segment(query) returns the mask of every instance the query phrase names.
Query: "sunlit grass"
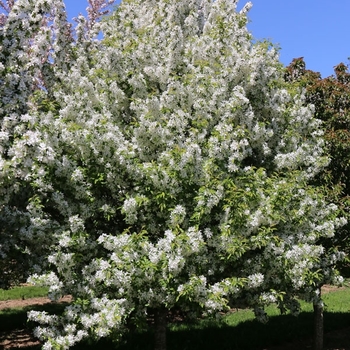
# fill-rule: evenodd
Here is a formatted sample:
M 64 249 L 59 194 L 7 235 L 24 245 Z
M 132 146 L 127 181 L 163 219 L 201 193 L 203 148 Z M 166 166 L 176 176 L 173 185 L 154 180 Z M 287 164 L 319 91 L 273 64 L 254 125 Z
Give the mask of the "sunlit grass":
M 7 290 L 0 289 L 0 301 L 10 300 L 21 299 L 26 299 L 38 297 L 43 297 L 47 296 L 48 292 L 48 288 L 33 286 L 16 286 L 18 287 L 14 287 Z

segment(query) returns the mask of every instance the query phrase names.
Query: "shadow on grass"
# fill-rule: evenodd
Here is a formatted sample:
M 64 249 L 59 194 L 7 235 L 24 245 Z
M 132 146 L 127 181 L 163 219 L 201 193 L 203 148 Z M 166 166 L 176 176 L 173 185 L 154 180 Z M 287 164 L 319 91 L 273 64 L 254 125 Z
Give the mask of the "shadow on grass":
M 192 324 L 187 327 L 181 327 L 181 330 L 169 330 L 167 336 L 168 350 L 260 350 L 268 347 L 281 345 L 296 339 L 307 338 L 312 336 L 313 323 L 313 316 L 311 312 L 302 312 L 297 318 L 290 315 L 272 316 L 267 324 L 262 324 L 254 320 L 246 321 L 242 322 L 236 326 L 230 326 L 223 322 L 211 321 L 206 321 L 205 324 Z M 108 340 L 103 339 L 96 343 L 87 343 L 85 342 L 74 347 L 75 350 L 110 350 L 114 349 L 123 350 L 153 350 L 153 336 L 152 331 L 141 333 L 129 333 L 124 339 L 123 343 L 118 345 Z M 25 326 L 27 328 L 26 313 L 28 310 L 33 308 L 18 310 L 9 310 L 0 314 L 0 331 L 5 331 Z M 350 313 L 339 313 L 325 312 L 325 333 L 339 329 L 350 327 Z M 57 305 L 53 304 L 49 305 L 35 307 L 35 310 L 45 310 L 49 312 L 59 312 L 63 309 L 64 305 Z M 28 349 L 37 349 L 37 347 L 27 348 Z
M 309 312 L 303 312 L 297 318 L 290 315 L 272 316 L 267 324 L 262 324 L 255 320 L 244 321 L 236 326 L 232 327 L 225 325 L 221 327 L 210 327 L 201 330 L 182 332 L 174 332 L 174 334 L 170 334 L 169 350 L 183 350 L 187 349 L 196 350 L 204 349 L 211 350 L 215 349 L 226 350 L 262 349 L 273 346 L 277 346 L 299 339 L 311 337 L 313 330 L 313 314 Z M 325 333 L 333 330 L 342 328 L 350 325 L 350 314 L 341 313 L 327 314 L 325 316 Z
M 41 311 L 45 311 L 49 313 L 54 313 L 59 314 L 63 312 L 64 308 L 68 303 L 58 303 L 60 304 L 53 303 L 48 304 L 33 306 L 29 306 L 22 308 L 12 308 L 4 309 L 0 311 L 0 332 L 9 331 L 17 329 L 25 329 L 29 327 L 27 320 L 27 313 L 31 310 Z
M 273 346 L 279 346 L 297 339 L 307 338 L 312 336 L 313 326 L 313 315 L 309 312 L 303 312 L 297 318 L 290 315 L 273 316 L 267 324 L 261 324 L 255 320 L 243 322 L 236 326 L 230 326 L 224 323 L 218 323 L 213 321 L 212 324 L 208 323 L 206 327 L 200 328 L 197 325 L 193 326 L 189 325 L 187 330 L 169 331 L 167 335 L 168 350 L 261 350 Z M 90 349 L 99 349 L 110 350 L 114 349 L 123 350 L 153 350 L 153 333 L 151 331 L 143 333 L 133 333 L 125 337 L 124 343 L 118 346 L 110 341 L 99 342 L 91 345 L 83 344 L 73 348 L 77 350 Z M 350 326 L 350 313 L 325 313 L 325 333 Z

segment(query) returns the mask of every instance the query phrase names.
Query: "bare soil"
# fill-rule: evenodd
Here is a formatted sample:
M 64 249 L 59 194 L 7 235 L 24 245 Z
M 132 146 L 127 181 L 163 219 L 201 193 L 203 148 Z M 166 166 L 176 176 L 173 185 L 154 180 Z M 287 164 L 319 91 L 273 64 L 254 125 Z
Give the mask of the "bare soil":
M 28 329 L 18 329 L 10 332 L 4 332 L 0 333 L 0 349 L 2 349 L 6 350 L 11 349 L 26 348 L 40 345 L 40 341 L 36 339 Z
M 38 305 L 42 305 L 47 304 L 52 302 L 49 298 L 45 297 L 36 297 L 38 298 L 22 299 L 0 301 L 0 310 L 10 308 L 22 308 L 27 306 Z M 73 299 L 72 298 L 71 296 L 65 296 L 58 301 L 60 303 L 69 302 Z

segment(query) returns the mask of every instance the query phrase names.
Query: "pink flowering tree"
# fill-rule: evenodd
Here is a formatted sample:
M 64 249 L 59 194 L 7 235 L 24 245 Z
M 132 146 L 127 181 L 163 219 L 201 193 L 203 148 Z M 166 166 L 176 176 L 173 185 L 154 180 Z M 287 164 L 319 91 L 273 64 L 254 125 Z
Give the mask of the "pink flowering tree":
M 15 150 L 18 144 L 24 153 L 17 164 L 12 157 L 6 162 L 23 177 L 26 168 L 33 194 L 27 211 L 37 230 L 53 240 L 48 258 L 50 269 L 44 274 L 34 274 L 29 281 L 49 285 L 52 300 L 71 293 L 73 300 L 61 316 L 32 311 L 29 318 L 40 323 L 34 333 L 45 342 L 44 349 L 67 349 L 85 338 L 120 337 L 128 325 L 143 326 L 149 317 L 154 317 L 156 350 L 166 349 L 166 324 L 168 312 L 175 310 L 194 315 L 214 315 L 239 303 L 252 308 L 260 321 L 267 321 L 264 306 L 276 302 L 282 311 L 299 312 L 297 297 L 321 303 L 316 286 L 320 283 L 341 281 L 333 267 L 343 254 L 337 251 L 326 252 L 319 240 L 333 237 L 335 228 L 344 222 L 337 217 L 337 207 L 326 202 L 322 193 L 308 183 L 329 161 L 324 155 L 320 122 L 313 117 L 313 107 L 304 105 L 304 96 L 283 83 L 283 72 L 276 50 L 266 43 L 252 44 L 252 38 L 246 27 L 249 2 L 240 12 L 236 11 L 237 0 L 182 0 L 174 2 L 163 0 L 127 0 L 104 22 L 95 23 L 91 32 L 86 32 L 85 20 L 80 17 L 76 45 L 68 45 L 64 53 L 68 59 L 57 58 L 57 69 L 50 66 L 55 78 L 49 91 L 40 90 L 41 98 L 29 103 L 21 124 L 26 125 L 29 131 L 8 144 Z M 104 40 L 94 39 L 101 29 Z

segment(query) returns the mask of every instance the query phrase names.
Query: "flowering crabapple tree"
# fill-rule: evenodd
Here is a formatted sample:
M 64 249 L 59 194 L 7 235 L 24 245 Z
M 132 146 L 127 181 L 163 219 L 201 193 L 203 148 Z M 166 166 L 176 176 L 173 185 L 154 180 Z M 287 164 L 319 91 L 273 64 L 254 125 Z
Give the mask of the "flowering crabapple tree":
M 0 2 L 0 163 L 1 168 L 0 179 L 1 200 L 0 205 L 0 268 L 2 272 L 0 276 L 0 287 L 4 288 L 17 283 L 25 281 L 31 271 L 39 269 L 46 264 L 49 247 L 54 242 L 53 235 L 47 233 L 52 230 L 50 222 L 43 218 L 37 219 L 34 202 L 41 201 L 35 191 L 40 186 L 31 175 L 43 171 L 33 160 L 50 157 L 50 150 L 38 138 L 37 124 L 32 123 L 31 111 L 35 110 L 47 112 L 58 107 L 52 90 L 59 80 L 60 72 L 68 70 L 72 61 L 76 59 L 77 51 L 91 41 L 92 33 L 97 30 L 99 17 L 105 14 L 105 10 L 113 1 L 89 0 L 88 19 L 79 17 L 75 32 L 67 20 L 63 1 L 19 1 L 9 0 Z
M 284 78 L 292 84 L 305 88 L 306 103 L 312 103 L 315 108 L 315 116 L 323 121 L 324 137 L 326 141 L 326 152 L 330 155 L 331 161 L 327 166 L 313 181 L 326 189 L 326 197 L 337 205 L 341 210 L 344 217 L 349 218 L 350 192 L 350 179 L 348 175 L 349 162 L 350 134 L 350 120 L 349 116 L 350 100 L 350 75 L 347 71 L 347 67 L 342 63 L 334 67 L 335 75 L 322 79 L 320 74 L 307 69 L 303 58 L 296 58 L 292 62 L 286 69 Z M 333 238 L 322 243 L 328 249 L 337 246 L 347 254 L 347 258 L 340 262 L 340 270 L 345 274 L 349 275 L 349 247 L 350 247 L 348 234 L 350 225 L 348 220 L 347 224 L 337 229 Z M 316 305 L 314 305 L 315 316 L 315 328 L 314 343 L 318 345 L 318 349 L 323 349 L 323 337 L 318 329 L 322 329 L 322 314 L 323 308 Z
M 283 81 L 283 72 L 276 50 L 267 43 L 253 43 L 246 26 L 250 2 L 237 13 L 237 1 L 227 0 L 156 0 L 125 0 L 107 20 L 98 24 L 104 39 L 95 41 L 93 34 L 78 36 L 73 59 L 63 68 L 57 68 L 55 86 L 39 92 L 55 107 L 48 109 L 40 99 L 29 105 L 24 122 L 29 131 L 15 140 L 25 154 L 16 165 L 11 157 L 9 164 L 21 174 L 29 159 L 31 163 L 30 182 L 34 198 L 30 203 L 30 220 L 57 243 L 51 250 L 48 260 L 50 268 L 46 274 L 34 274 L 29 281 L 49 285 L 52 300 L 71 293 L 73 301 L 60 316 L 34 311 L 28 317 L 40 324 L 35 330 L 36 336 L 45 341 L 44 349 L 66 349 L 84 339 L 112 336 L 117 340 L 130 325 L 144 327 L 149 316 L 155 319 L 155 350 L 166 349 L 166 324 L 169 311 L 179 310 L 194 316 L 204 314 L 214 315 L 239 303 L 252 308 L 260 321 L 266 321 L 265 306 L 276 302 L 282 311 L 299 312 L 297 297 L 321 302 L 315 286 L 321 281 L 335 282 L 339 280 L 333 265 L 342 257 L 342 252 L 325 250 L 319 240 L 333 237 L 335 228 L 344 222 L 337 217 L 337 206 L 326 202 L 320 190 L 308 184 L 329 161 L 323 154 L 323 140 L 319 121 L 313 117 L 313 106 L 304 106 L 304 95 L 289 88 Z
M 45 68 L 49 52 L 47 45 L 51 46 L 47 39 L 50 29 L 45 23 L 49 20 L 50 10 L 50 5 L 47 1 L 39 2 L 36 7 L 28 2 L 0 1 L 2 12 L 0 22 L 0 82 L 0 109 L 1 131 L 0 135 L 1 159 L 1 222 L 0 241 L 1 267 L 2 271 L 0 285 L 5 287 L 18 282 L 25 278 L 30 267 L 41 263 L 40 255 L 45 251 L 48 241 L 40 227 L 43 228 L 43 223 L 36 227 L 35 216 L 31 216 L 32 207 L 31 202 L 35 201 L 35 195 L 28 180 L 32 168 L 35 151 L 31 149 L 31 143 L 30 136 L 35 138 L 35 132 L 27 127 L 27 122 L 31 101 L 39 87 L 46 80 L 48 72 Z M 54 21 L 54 26 L 58 33 L 63 33 L 62 22 Z M 61 16 L 65 15 L 63 8 L 57 8 Z
M 322 79 L 319 73 L 307 70 L 303 58 L 297 58 L 286 68 L 285 79 L 306 89 L 306 102 L 314 104 L 315 108 L 315 115 L 323 121 L 323 127 L 325 131 L 325 137 L 327 144 L 327 152 L 329 153 L 331 160 L 329 164 L 322 173 L 318 176 L 317 181 L 328 189 L 328 197 L 338 205 L 343 211 L 343 216 L 349 216 L 350 194 L 350 178 L 348 174 L 350 159 L 350 118 L 349 114 L 350 104 L 350 74 L 346 65 L 341 63 L 334 67 L 335 74 L 329 77 Z M 350 252 L 350 243 L 348 237 L 348 233 L 350 226 L 349 222 L 338 230 L 335 236 L 332 240 L 332 244 L 340 246 L 346 252 Z M 345 273 L 349 274 L 348 270 L 349 264 L 348 263 L 341 267 Z

